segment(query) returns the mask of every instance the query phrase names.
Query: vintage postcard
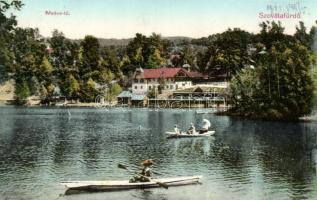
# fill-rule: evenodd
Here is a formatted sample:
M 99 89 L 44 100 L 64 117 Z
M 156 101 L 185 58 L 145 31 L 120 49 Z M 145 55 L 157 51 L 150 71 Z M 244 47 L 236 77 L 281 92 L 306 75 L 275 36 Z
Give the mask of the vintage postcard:
M 0 0 L 0 200 L 99 200 L 103 199 L 126 200 L 228 200 L 317 199 L 317 1 L 311 0 L 94 0 Z

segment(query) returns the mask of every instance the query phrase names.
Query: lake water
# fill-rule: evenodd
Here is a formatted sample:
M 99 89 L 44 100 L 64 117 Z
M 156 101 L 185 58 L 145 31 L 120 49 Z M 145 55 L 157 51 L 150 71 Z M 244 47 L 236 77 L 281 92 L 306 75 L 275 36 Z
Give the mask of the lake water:
M 31 199 L 65 200 L 120 199 L 160 199 L 164 200 L 243 199 L 316 199 L 317 195 L 316 163 L 317 159 L 317 122 L 302 123 L 268 122 L 235 119 L 224 116 L 216 116 L 212 114 L 196 114 L 195 110 L 176 110 L 122 109 L 81 109 L 75 108 L 69 109 L 70 116 L 67 109 L 51 108 L 25 108 L 3 107 L 0 111 L 0 199 L 26 200 Z M 161 188 L 115 192 L 109 192 L 64 196 L 65 188 L 58 182 L 70 180 L 119 180 L 131 178 L 131 173 L 117 168 L 118 163 L 127 165 L 131 168 L 139 167 L 141 160 L 152 158 L 155 162 L 154 171 L 162 173 L 164 177 L 169 177 L 195 175 L 203 175 L 202 184 L 179 187 L 172 187 L 167 190 Z M 216 132 L 215 136 L 207 138 L 166 139 L 165 131 L 172 130 L 175 123 L 183 129 L 187 129 L 192 121 L 199 125 L 203 118 L 209 119 Z

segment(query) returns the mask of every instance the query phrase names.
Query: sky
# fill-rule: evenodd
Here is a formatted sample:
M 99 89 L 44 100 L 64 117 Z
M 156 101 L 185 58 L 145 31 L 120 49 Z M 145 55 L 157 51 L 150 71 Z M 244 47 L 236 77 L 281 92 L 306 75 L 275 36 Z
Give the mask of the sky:
M 274 20 L 280 20 L 285 28 L 285 32 L 291 34 L 295 32 L 295 27 L 299 21 L 303 21 L 308 28 L 314 25 L 317 18 L 317 0 L 204 0 L 22 0 L 24 4 L 23 8 L 19 11 L 12 11 L 17 17 L 19 27 L 26 27 L 39 28 L 41 35 L 46 37 L 51 36 L 52 30 L 57 29 L 63 32 L 68 38 L 77 39 L 83 38 L 86 35 L 93 35 L 100 38 L 129 38 L 134 37 L 135 33 L 141 33 L 149 36 L 152 32 L 161 34 L 164 36 L 184 36 L 196 38 L 202 37 L 206 37 L 211 34 L 223 32 L 229 28 L 240 28 L 255 33 L 259 31 L 259 24 L 267 19 L 261 18 L 259 13 L 266 14 L 277 13 L 300 14 L 299 18 L 280 18 Z M 56 15 L 47 13 L 50 12 L 59 12 L 64 14 Z

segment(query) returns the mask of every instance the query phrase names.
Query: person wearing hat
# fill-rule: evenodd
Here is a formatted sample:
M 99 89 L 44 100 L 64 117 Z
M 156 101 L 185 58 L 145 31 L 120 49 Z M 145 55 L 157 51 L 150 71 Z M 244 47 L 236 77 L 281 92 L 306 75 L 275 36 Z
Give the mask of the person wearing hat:
M 131 179 L 129 181 L 130 183 L 141 182 L 150 182 L 150 180 L 152 176 L 151 166 L 155 163 L 150 159 L 146 159 L 148 160 L 145 160 L 141 163 L 143 166 L 142 170 L 140 174 L 135 176 Z
M 178 135 L 180 134 L 180 130 L 178 128 L 177 124 L 175 124 L 174 129 L 175 134 Z
M 188 129 L 187 134 L 194 134 L 196 132 L 195 127 L 193 123 L 191 123 L 191 127 Z
M 151 178 L 152 176 L 151 166 L 154 164 L 152 160 L 150 159 L 146 160 L 145 160 L 142 162 L 143 168 L 141 172 L 141 175 L 146 177 Z

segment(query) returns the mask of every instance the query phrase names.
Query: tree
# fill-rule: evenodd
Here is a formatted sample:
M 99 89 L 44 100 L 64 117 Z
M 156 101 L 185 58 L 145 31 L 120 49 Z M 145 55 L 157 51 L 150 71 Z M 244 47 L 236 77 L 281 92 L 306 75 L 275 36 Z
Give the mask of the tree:
M 51 62 L 54 67 L 53 73 L 54 77 L 52 77 L 61 90 L 61 94 L 68 97 L 68 91 L 69 89 L 67 83 L 68 79 L 71 75 L 74 77 L 79 78 L 78 69 L 79 65 L 79 48 L 77 44 L 72 42 L 65 37 L 63 33 L 57 30 L 52 31 L 52 36 L 49 40 L 49 48 L 51 48 L 49 57 Z
M 12 49 L 14 42 L 12 41 L 14 33 L 13 32 L 16 27 L 17 23 L 15 16 L 11 14 L 11 16 L 7 17 L 7 13 L 9 9 L 13 9 L 20 10 L 20 9 L 23 5 L 21 1 L 15 0 L 11 0 L 13 1 L 0 1 L 0 82 L 10 78 L 8 74 L 13 72 L 12 66 L 14 63 L 14 53 Z
M 296 31 L 294 35 L 294 37 L 298 40 L 304 45 L 308 48 L 311 49 L 312 49 L 313 44 L 314 40 L 313 42 L 313 37 L 309 34 L 306 32 L 306 28 L 304 24 L 305 23 L 301 21 L 299 22 L 299 26 L 300 27 L 296 26 Z
M 80 86 L 78 82 L 73 75 L 69 75 L 69 76 L 65 84 L 66 86 L 66 91 L 67 97 L 72 98 L 70 99 L 75 99 L 79 97 L 80 93 Z
M 108 92 L 108 97 L 109 99 L 107 100 L 111 101 L 117 97 L 122 91 L 122 89 L 119 84 L 115 83 L 110 87 L 110 88 Z
M 113 48 L 104 47 L 101 51 L 101 58 L 99 62 L 100 68 L 100 75 L 99 79 L 101 83 L 110 83 L 115 77 L 120 78 L 122 74 L 121 73 L 120 65 L 120 61 L 116 54 L 115 49 Z
M 55 89 L 55 85 L 54 85 L 51 83 L 47 83 L 44 85 L 43 83 L 40 87 L 40 92 L 39 92 L 41 100 L 41 103 L 50 103 L 52 101 L 54 94 Z
M 99 79 L 98 74 L 99 69 L 100 71 L 99 59 L 100 61 L 100 47 L 98 39 L 93 36 L 89 35 L 87 37 L 86 35 L 84 39 L 81 43 L 81 58 L 82 56 L 81 62 L 81 66 L 79 70 L 81 77 L 85 80 L 87 80 L 91 78 L 98 80 Z
M 19 86 L 19 81 L 26 81 L 28 85 L 30 91 L 30 95 L 37 94 L 39 90 L 40 82 L 44 80 L 45 81 L 49 80 L 50 77 L 44 77 L 42 72 L 43 60 L 46 55 L 45 46 L 42 38 L 39 33 L 38 29 L 26 28 L 27 29 L 17 28 L 16 27 L 15 32 L 13 39 L 14 44 L 15 44 L 12 48 L 15 57 L 14 62 L 11 67 L 11 71 L 12 77 Z M 38 82 L 39 84 L 33 84 Z
M 135 37 L 128 45 L 127 48 L 127 54 L 129 58 L 130 62 L 131 71 L 134 71 L 136 67 L 149 68 L 155 68 L 160 67 L 166 65 L 166 58 L 168 55 L 167 51 L 171 43 L 166 40 L 162 39 L 161 35 L 153 33 L 150 37 L 147 37 L 139 33 L 137 33 Z
M 187 46 L 183 46 L 182 49 L 174 51 L 172 54 L 171 58 L 171 62 L 174 68 L 175 67 L 181 67 L 185 64 L 189 64 L 193 69 L 196 65 L 195 61 L 196 59 L 196 53 L 194 49 L 191 45 L 185 45 Z
M 160 67 L 166 65 L 166 59 L 165 59 L 161 57 L 161 53 L 159 49 L 155 49 L 153 53 L 149 56 L 148 62 L 147 64 L 149 68 L 157 68 L 158 66 Z
M 47 85 L 55 81 L 53 75 L 54 68 L 53 67 L 46 56 L 44 56 L 40 65 L 39 64 L 39 68 L 35 71 L 34 75 L 37 79 L 39 83 L 39 84 L 43 84 Z
M 106 68 L 110 70 L 116 74 L 119 74 L 120 72 L 120 61 L 118 57 L 114 47 L 109 47 L 111 48 L 104 47 L 101 52 L 101 56 L 106 62 L 107 63 Z
M 40 92 L 40 97 L 42 102 L 45 102 L 48 96 L 48 92 L 45 86 L 43 85 L 41 85 L 40 87 L 40 91 L 39 94 Z
M 25 104 L 27 101 L 27 97 L 30 96 L 30 92 L 29 87 L 27 83 L 28 82 L 24 80 L 20 80 L 16 82 L 15 91 L 15 100 L 17 104 L 22 105 L 20 104 Z
M 237 28 L 233 29 L 229 29 L 223 33 L 214 35 L 210 37 L 210 41 L 207 50 L 198 54 L 198 63 L 201 72 L 206 73 L 210 75 L 221 75 L 225 74 L 230 79 L 231 76 L 236 74 L 240 70 L 249 64 L 248 53 L 248 45 L 252 43 L 252 34 Z
M 256 68 L 248 70 L 244 69 L 233 78 L 230 85 L 233 105 L 232 111 L 248 117 L 275 120 L 297 120 L 298 118 L 311 112 L 313 101 L 314 83 L 312 75 L 312 69 L 315 64 L 315 57 L 312 51 L 294 37 L 282 34 L 283 27 L 274 23 L 273 27 L 265 27 L 265 31 L 260 32 L 259 38 L 264 39 L 260 41 L 266 48 L 265 53 L 259 54 L 255 56 L 256 64 Z M 274 40 L 276 34 L 280 35 Z
M 98 95 L 98 91 L 96 89 L 96 82 L 91 78 L 89 78 L 84 84 L 82 87 L 82 91 L 81 98 L 90 102 L 94 101 L 96 96 Z

